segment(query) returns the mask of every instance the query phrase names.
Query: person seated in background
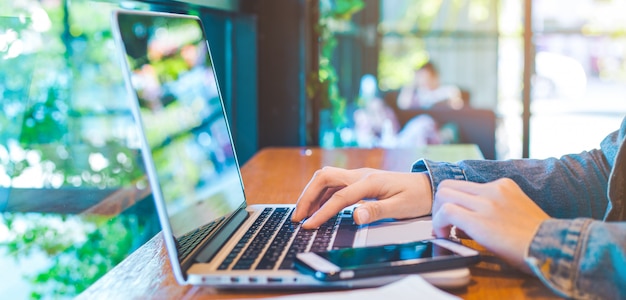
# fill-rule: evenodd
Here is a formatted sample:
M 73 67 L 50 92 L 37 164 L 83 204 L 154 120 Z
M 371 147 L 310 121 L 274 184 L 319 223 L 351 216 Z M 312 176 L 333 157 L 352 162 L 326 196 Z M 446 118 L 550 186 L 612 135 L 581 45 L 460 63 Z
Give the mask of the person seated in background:
M 361 147 L 393 147 L 395 136 L 401 128 L 393 110 L 388 106 L 384 102 L 379 96 L 376 78 L 370 74 L 366 74 L 361 79 L 359 93 L 359 97 L 357 102 L 358 108 L 354 111 L 353 116 L 355 127 L 355 134 L 357 145 Z
M 411 109 L 429 109 L 435 107 L 444 107 L 456 109 L 462 108 L 464 104 L 460 89 L 453 85 L 441 85 L 438 71 L 433 62 L 428 62 L 415 71 L 413 80 L 407 85 L 402 87 L 398 95 L 397 104 L 398 108 L 406 110 Z
M 356 142 L 359 147 L 406 148 L 418 147 L 433 144 L 451 143 L 455 137 L 450 135 L 447 128 L 443 131 L 440 130 L 433 118 L 425 114 L 416 116 L 412 119 L 401 129 L 393 109 L 387 105 L 378 95 L 377 79 L 371 74 L 367 74 L 362 77 L 361 81 L 358 104 L 359 107 L 355 110 L 353 116 L 355 127 L 355 134 Z

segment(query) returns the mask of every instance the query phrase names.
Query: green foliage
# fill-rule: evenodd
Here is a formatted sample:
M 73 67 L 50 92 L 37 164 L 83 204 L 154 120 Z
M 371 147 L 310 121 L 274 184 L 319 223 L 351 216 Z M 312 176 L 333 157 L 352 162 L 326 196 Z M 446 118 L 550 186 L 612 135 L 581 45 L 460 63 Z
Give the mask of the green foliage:
M 94 119 L 105 120 L 102 125 L 121 119 L 130 119 L 130 113 L 118 115 L 101 111 L 111 105 L 107 96 L 121 98 L 110 91 L 125 90 L 116 54 L 112 50 L 112 37 L 110 23 L 110 10 L 116 6 L 84 0 L 72 1 L 67 12 L 62 2 L 51 5 L 41 6 L 38 1 L 31 0 L 4 7 L 8 16 L 27 16 L 23 18 L 11 17 L 0 18 L 0 32 L 13 32 L 17 38 L 13 42 L 29 43 L 29 52 L 7 59 L 0 59 L 0 79 L 8 84 L 0 90 L 0 105 L 4 113 L 0 115 L 0 145 L 9 145 L 13 140 L 26 155 L 13 155 L 11 160 L 5 162 L 5 172 L 14 179 L 30 169 L 45 165 L 42 181 L 45 186 L 52 186 L 48 177 L 63 177 L 62 185 L 93 187 L 119 186 L 133 182 L 144 173 L 137 165 L 137 153 L 129 149 L 124 140 L 114 136 L 106 137 L 110 129 L 104 127 L 98 131 L 100 136 L 97 144 L 91 143 L 94 136 L 84 135 L 83 124 L 94 124 Z M 89 162 L 90 156 L 99 153 L 108 161 L 104 169 L 93 170 Z M 35 18 L 30 18 L 31 12 L 45 10 L 45 15 L 37 18 L 41 23 L 47 17 L 50 21 L 47 29 L 35 29 Z M 0 150 L 11 152 L 15 150 L 0 146 Z M 27 160 L 34 153 L 38 160 Z M 5 49 L 1 56 L 11 51 Z
M 332 25 L 338 22 L 349 22 L 354 14 L 360 11 L 364 8 L 365 4 L 362 0 L 322 0 L 320 3 L 320 12 L 319 21 L 315 29 L 319 37 L 319 69 L 309 74 L 307 82 L 307 95 L 309 99 L 317 99 L 321 105 L 321 109 L 330 111 L 330 118 L 331 126 L 336 130 L 340 130 L 346 126 L 348 119 L 346 114 L 347 100 L 339 92 L 337 72 L 332 64 L 332 55 L 338 43 L 336 37 L 337 29 Z M 338 147 L 342 143 L 340 139 L 335 137 L 335 143 Z M 336 135 L 338 137 L 338 131 Z
M 379 54 L 379 60 L 378 73 L 381 90 L 393 90 L 398 89 L 409 82 L 413 77 L 413 72 L 429 60 L 429 56 L 422 39 L 409 37 L 399 38 L 403 41 L 382 48 Z
M 13 185 L 19 177 L 22 185 L 31 183 L 33 187 L 54 187 L 106 188 L 129 186 L 144 176 L 136 149 L 130 148 L 125 134 L 134 128 L 109 128 L 108 124 L 131 124 L 119 121 L 130 119 L 130 112 L 123 110 L 125 103 L 124 84 L 118 58 L 114 51 L 110 23 L 110 12 L 117 4 L 85 0 L 63 1 L 20 0 L 16 1 L 0 1 L 0 37 L 7 33 L 14 38 L 7 41 L 6 48 L 0 40 L 0 160 L 0 179 L 9 176 Z M 77 216 L 25 213 L 4 213 L 0 218 L 0 229 L 8 228 L 8 237 L 1 236 L 0 249 L 18 262 L 44 257 L 47 265 L 26 275 L 31 299 L 72 298 L 85 289 L 123 259 L 150 236 L 141 220 L 135 215 L 105 216 Z M 25 50 L 13 52 L 21 44 Z M 41 13 L 37 18 L 32 17 L 34 12 Z M 93 164 L 94 156 L 101 164 Z M 11 271 L 3 270 L 3 275 Z
M 327 10 L 327 15 L 334 19 L 339 20 L 343 20 L 347 21 L 351 20 L 352 16 L 356 13 L 360 11 L 365 7 L 365 3 L 361 0 L 338 0 L 333 3 L 335 6 Z
M 439 15 L 442 9 L 443 1 L 410 1 L 407 6 L 405 12 L 400 19 L 396 20 L 390 24 L 383 24 L 382 29 L 382 33 L 384 36 L 383 42 L 379 56 L 379 62 L 378 71 L 380 87 L 383 90 L 393 90 L 398 89 L 409 82 L 413 77 L 413 71 L 429 60 L 429 55 L 426 49 L 424 40 L 422 36 L 418 35 L 418 32 L 428 32 Z M 458 8 L 459 0 L 452 4 L 454 8 Z M 386 36 L 389 32 L 393 35 Z
M 32 299 L 57 298 L 71 298 L 83 291 L 113 267 L 119 263 L 138 246 L 138 239 L 145 238 L 145 225 L 141 223 L 137 216 L 129 215 L 122 215 L 111 218 L 107 216 L 86 216 L 82 217 L 44 214 L 13 214 L 5 213 L 3 217 L 9 231 L 10 240 L 1 245 L 18 261 L 28 259 L 34 255 L 43 253 L 50 258 L 50 265 L 34 274 L 25 275 L 27 280 L 31 282 L 33 289 L 30 296 Z
M 391 90 L 398 89 L 410 81 L 414 70 L 430 59 L 426 44 L 427 39 L 437 36 L 445 36 L 450 33 L 455 32 L 471 31 L 471 28 L 463 28 L 459 22 L 460 18 L 471 20 L 474 23 L 481 23 L 489 19 L 494 1 L 490 0 L 450 0 L 444 1 L 440 0 L 426 1 L 413 0 L 406 2 L 406 7 L 402 7 L 403 13 L 398 19 L 387 20 L 380 26 L 383 37 L 382 45 L 379 55 L 378 73 L 381 90 Z
M 47 91 L 45 100 L 35 103 L 25 111 L 20 142 L 23 146 L 28 147 L 31 145 L 51 143 L 63 140 L 67 133 L 67 96 L 62 87 L 56 86 L 51 86 Z

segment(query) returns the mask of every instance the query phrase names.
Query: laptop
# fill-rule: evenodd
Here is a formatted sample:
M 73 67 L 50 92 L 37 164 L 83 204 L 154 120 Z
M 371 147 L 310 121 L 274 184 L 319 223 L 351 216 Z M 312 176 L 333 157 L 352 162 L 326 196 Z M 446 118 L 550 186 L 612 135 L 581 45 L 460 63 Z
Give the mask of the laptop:
M 112 14 L 113 29 L 124 71 L 134 117 L 139 125 L 142 155 L 162 230 L 162 234 L 176 280 L 181 284 L 206 285 L 218 288 L 254 288 L 258 289 L 313 288 L 343 288 L 379 286 L 402 278 L 398 275 L 338 282 L 321 282 L 292 268 L 295 254 L 300 252 L 405 242 L 431 238 L 432 227 L 429 218 L 379 223 L 357 227 L 352 218 L 353 207 L 344 210 L 316 230 L 304 230 L 297 224 L 291 222 L 291 213 L 296 205 L 247 205 L 239 167 L 208 42 L 200 19 L 194 16 L 160 13 L 119 10 Z M 425 279 L 439 286 L 460 286 L 470 281 L 468 269 L 424 274 Z M 296 199 L 280 199 L 284 202 L 295 202 Z

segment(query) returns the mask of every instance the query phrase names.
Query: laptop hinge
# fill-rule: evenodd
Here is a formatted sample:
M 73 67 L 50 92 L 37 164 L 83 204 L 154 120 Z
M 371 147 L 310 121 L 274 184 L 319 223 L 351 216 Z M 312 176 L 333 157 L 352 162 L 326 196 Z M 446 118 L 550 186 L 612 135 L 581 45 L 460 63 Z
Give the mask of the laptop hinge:
M 243 223 L 247 219 L 249 212 L 245 208 L 245 206 L 241 206 L 238 210 L 232 217 L 228 222 L 215 236 L 210 243 L 205 246 L 198 254 L 195 258 L 195 262 L 202 262 L 202 263 L 210 261 L 215 255 L 223 246 Z

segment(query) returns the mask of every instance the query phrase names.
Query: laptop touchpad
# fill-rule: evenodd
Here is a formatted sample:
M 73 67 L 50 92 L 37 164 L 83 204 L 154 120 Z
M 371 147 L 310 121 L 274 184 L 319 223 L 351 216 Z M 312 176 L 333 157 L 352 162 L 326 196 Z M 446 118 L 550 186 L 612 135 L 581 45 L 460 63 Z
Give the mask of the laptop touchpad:
M 433 238 L 431 216 L 421 218 L 405 220 L 384 220 L 373 223 L 368 226 L 366 241 L 366 246 L 411 242 L 420 240 Z

